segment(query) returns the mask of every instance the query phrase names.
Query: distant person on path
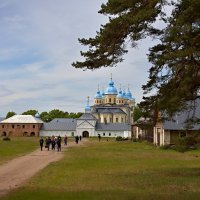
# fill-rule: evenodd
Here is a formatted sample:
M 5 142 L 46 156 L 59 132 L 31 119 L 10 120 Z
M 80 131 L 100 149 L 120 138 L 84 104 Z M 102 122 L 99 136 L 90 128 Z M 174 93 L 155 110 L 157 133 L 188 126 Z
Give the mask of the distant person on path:
M 51 140 L 52 150 L 55 150 L 55 144 L 56 146 L 55 138 L 52 138 Z
M 82 140 L 82 136 L 80 134 L 79 138 L 80 142 Z
M 99 143 L 101 139 L 101 135 L 99 133 L 98 135 Z
M 78 134 L 76 137 L 75 135 L 75 140 L 76 144 L 78 144 L 79 138 Z
M 41 137 L 39 142 L 40 142 L 41 151 L 42 151 L 44 142 L 43 138 Z
M 57 139 L 57 151 L 61 151 L 61 138 L 60 135 Z
M 45 141 L 45 149 L 46 147 L 49 152 L 49 149 L 51 141 L 50 137 L 47 137 Z
M 66 135 L 65 134 L 64 141 L 64 145 L 68 146 L 67 145 L 67 143 L 68 139 Z

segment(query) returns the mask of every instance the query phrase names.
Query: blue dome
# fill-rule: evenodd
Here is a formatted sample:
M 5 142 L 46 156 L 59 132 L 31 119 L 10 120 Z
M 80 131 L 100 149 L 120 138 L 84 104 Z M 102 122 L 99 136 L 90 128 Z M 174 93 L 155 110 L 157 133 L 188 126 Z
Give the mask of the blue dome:
M 128 92 L 126 93 L 126 97 L 127 96 L 129 100 L 134 100 L 134 97 L 133 99 L 132 94 L 128 88 Z
M 89 104 L 89 97 L 88 95 L 87 104 L 85 107 L 85 113 L 90 113 L 91 109 L 90 105 Z
M 40 118 L 40 114 L 37 112 L 35 115 L 36 118 Z
M 105 91 L 105 94 L 109 95 L 107 94 L 112 94 L 117 95 L 118 94 L 117 90 L 114 86 L 114 82 L 111 80 L 113 79 L 111 79 L 108 86 Z
M 102 99 L 105 95 L 104 91 L 102 90 L 100 93 L 102 97 Z
M 132 94 L 128 88 L 128 93 L 127 91 L 126 96 L 130 99 L 132 99 Z
M 86 105 L 85 110 L 86 111 L 91 111 L 91 107 L 88 105 Z
M 98 90 L 95 96 L 96 99 L 102 99 L 102 96 L 100 91 Z
M 124 98 L 122 92 L 122 90 L 120 90 L 117 96 L 117 98 Z
M 125 99 L 129 99 L 129 97 L 128 97 L 126 92 L 125 91 L 124 89 L 123 94 L 123 98 Z

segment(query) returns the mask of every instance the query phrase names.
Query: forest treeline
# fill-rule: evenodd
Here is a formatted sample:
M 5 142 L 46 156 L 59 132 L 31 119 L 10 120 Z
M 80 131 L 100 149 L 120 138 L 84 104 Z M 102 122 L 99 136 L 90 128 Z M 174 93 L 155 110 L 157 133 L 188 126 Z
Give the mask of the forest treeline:
M 45 122 L 49 122 L 54 119 L 57 118 L 78 118 L 84 113 L 78 112 L 79 113 L 70 112 L 66 112 L 58 109 L 54 109 L 50 111 L 49 112 L 45 111 L 39 114 L 41 120 Z M 25 115 L 31 115 L 35 116 L 38 112 L 37 110 L 28 110 L 20 114 Z M 9 111 L 6 116 L 6 119 L 15 115 L 17 114 L 13 111 Z

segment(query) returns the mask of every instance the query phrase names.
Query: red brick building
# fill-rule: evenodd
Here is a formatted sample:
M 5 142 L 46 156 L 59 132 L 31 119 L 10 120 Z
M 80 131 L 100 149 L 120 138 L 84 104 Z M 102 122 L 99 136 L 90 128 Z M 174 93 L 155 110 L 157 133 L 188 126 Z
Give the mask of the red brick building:
M 31 115 L 15 115 L 11 117 L 0 122 L 0 135 L 3 136 L 39 136 L 39 132 L 41 127 L 43 123 L 43 121 Z

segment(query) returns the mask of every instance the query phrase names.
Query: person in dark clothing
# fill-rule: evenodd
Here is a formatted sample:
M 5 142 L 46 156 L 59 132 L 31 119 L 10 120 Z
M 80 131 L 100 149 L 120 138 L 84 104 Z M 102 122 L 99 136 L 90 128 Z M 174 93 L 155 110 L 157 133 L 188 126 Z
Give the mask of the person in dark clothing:
M 60 135 L 57 139 L 57 150 L 60 151 L 61 151 L 61 139 Z
M 99 143 L 101 139 L 101 135 L 99 133 L 98 135 Z
M 51 141 L 50 137 L 48 137 L 48 139 L 47 137 L 45 141 L 46 145 L 45 143 L 45 149 L 46 147 L 49 152 L 49 149 Z
M 82 136 L 80 134 L 79 138 L 80 142 L 82 140 Z
M 43 138 L 41 137 L 39 142 L 40 142 L 41 151 L 42 151 L 44 142 Z
M 75 140 L 76 144 L 78 144 L 79 138 L 78 134 L 76 137 L 75 135 Z
M 55 150 L 55 147 L 56 143 L 54 138 L 53 137 L 51 141 L 52 149 L 53 150 Z
M 65 134 L 64 140 L 64 144 L 67 145 L 67 141 L 68 139 L 66 135 Z
M 61 136 L 59 134 L 58 139 L 61 139 Z

